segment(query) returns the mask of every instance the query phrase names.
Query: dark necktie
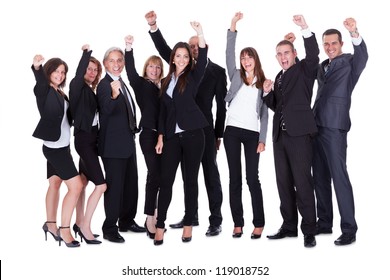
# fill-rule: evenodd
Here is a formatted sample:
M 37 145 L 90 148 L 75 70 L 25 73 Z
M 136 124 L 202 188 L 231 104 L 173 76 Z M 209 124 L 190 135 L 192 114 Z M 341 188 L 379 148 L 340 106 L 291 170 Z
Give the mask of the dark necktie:
M 135 104 L 130 99 L 131 97 L 128 93 L 125 85 L 122 79 L 120 77 L 119 80 L 121 84 L 121 91 L 124 96 L 127 109 L 129 124 L 131 130 L 134 134 L 136 131 L 136 125 L 135 108 L 130 104 Z
M 282 101 L 282 105 L 280 113 L 280 124 L 279 122 L 280 127 L 282 130 L 286 130 L 286 128 L 283 113 L 283 103 Z M 284 73 L 282 72 L 278 77 L 276 80 L 276 82 L 279 92 L 280 90 L 281 95 L 283 95 L 283 92 L 281 87 L 282 81 L 282 77 Z

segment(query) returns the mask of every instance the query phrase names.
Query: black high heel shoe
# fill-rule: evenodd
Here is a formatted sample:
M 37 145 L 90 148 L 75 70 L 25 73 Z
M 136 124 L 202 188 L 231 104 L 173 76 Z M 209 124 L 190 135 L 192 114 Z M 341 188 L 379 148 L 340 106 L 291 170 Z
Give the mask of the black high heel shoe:
M 159 246 L 157 245 L 162 245 L 163 243 L 163 238 L 160 240 L 158 240 L 154 239 L 154 245 Z M 164 228 L 164 232 L 165 234 L 165 230 Z
M 75 238 L 77 238 L 77 233 L 81 232 L 80 231 L 80 227 L 75 223 L 73 226 L 73 230 L 75 234 Z M 94 238 L 96 238 L 100 236 L 99 234 L 93 234 Z
M 240 238 L 242 236 L 243 232 L 243 230 L 241 226 L 241 231 L 239 232 L 235 232 L 237 233 L 233 232 L 232 237 L 235 238 Z
M 262 234 L 260 233 L 261 234 L 256 234 L 252 232 L 251 237 L 251 239 L 260 239 Z M 262 227 L 261 228 L 262 230 Z
M 67 247 L 79 247 L 80 245 L 80 243 L 78 241 L 74 240 L 68 243 L 66 242 L 62 239 L 60 231 L 62 229 L 66 229 L 71 227 L 68 226 L 66 227 L 59 227 L 57 231 L 58 239 L 59 237 L 59 246 L 61 246 L 61 241 L 64 241 L 64 244 L 65 243 Z
M 45 239 L 47 242 L 47 232 L 48 232 L 52 235 L 55 240 L 55 241 L 59 241 L 59 237 L 51 232 L 49 230 L 47 224 L 50 223 L 56 223 L 56 221 L 47 221 L 43 224 L 42 228 L 45 234 Z
M 192 236 L 186 237 L 182 236 L 182 242 L 186 243 L 191 241 L 192 240 Z M 187 226 L 183 226 L 183 235 L 184 233 L 184 227 L 188 227 Z M 188 226 L 191 227 L 191 234 L 192 232 L 192 226 Z
M 155 237 L 155 233 L 150 232 L 147 226 L 147 222 L 145 219 L 144 228 L 145 226 L 147 236 L 151 239 L 154 239 Z
M 90 240 L 86 238 L 85 237 L 80 228 L 79 231 L 78 230 L 81 240 L 81 242 L 83 242 L 83 238 L 87 244 L 101 244 L 102 242 L 98 240 L 94 239 Z

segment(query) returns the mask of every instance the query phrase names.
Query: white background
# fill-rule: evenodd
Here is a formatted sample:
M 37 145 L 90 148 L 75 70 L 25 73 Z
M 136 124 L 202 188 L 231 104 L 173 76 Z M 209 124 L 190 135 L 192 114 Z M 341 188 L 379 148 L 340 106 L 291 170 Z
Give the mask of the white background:
M 389 98 L 388 86 L 379 83 L 385 81 L 385 67 L 388 63 L 389 34 L 384 7 L 374 1 L 363 3 L 350 0 L 340 1 L 258 1 L 253 0 L 145 1 L 31 1 L 4 1 L 0 4 L 1 44 L 0 159 L 1 163 L 0 212 L 0 258 L 2 262 L 2 279 L 235 279 L 263 279 L 259 276 L 216 276 L 216 268 L 226 266 L 266 266 L 270 268 L 268 279 L 355 279 L 384 279 L 387 271 L 389 242 L 388 201 L 389 194 L 388 171 L 389 151 L 386 138 L 389 133 L 387 114 Z M 186 41 L 195 33 L 188 23 L 194 19 L 202 23 L 206 40 L 209 45 L 209 58 L 225 68 L 226 31 L 235 12 L 244 12 L 244 19 L 238 23 L 237 51 L 247 46 L 255 47 L 259 53 L 266 76 L 273 79 L 280 68 L 275 58 L 275 46 L 290 30 L 297 35 L 296 47 L 300 58 L 304 56 L 299 29 L 292 21 L 293 14 L 303 14 L 311 30 L 315 33 L 320 44 L 322 32 L 329 28 L 338 28 L 344 36 L 344 52 L 353 52 L 349 36 L 342 23 L 346 17 L 356 17 L 358 27 L 368 46 L 369 61 L 354 91 L 351 113 L 352 127 L 348 139 L 348 167 L 354 190 L 358 227 L 357 242 L 351 246 L 337 247 L 332 242 L 340 235 L 338 210 L 335 203 L 334 234 L 317 236 L 317 247 L 310 249 L 303 248 L 303 236 L 276 241 L 267 239 L 266 235 L 276 232 L 282 223 L 273 167 L 271 112 L 266 151 L 260 157 L 260 179 L 262 184 L 266 221 L 263 237 L 259 240 L 250 240 L 252 218 L 248 188 L 244 181 L 243 190 L 246 225 L 241 239 L 232 239 L 233 226 L 228 201 L 228 175 L 225 151 L 222 145 L 218 158 L 224 194 L 222 232 L 220 236 L 208 238 L 204 235 L 208 225 L 208 204 L 201 170 L 199 180 L 199 204 L 200 226 L 193 229 L 193 241 L 187 244 L 181 243 L 181 230 L 167 230 L 163 246 L 156 247 L 144 234 L 124 233 L 125 244 L 114 244 L 106 241 L 97 246 L 82 244 L 81 248 L 71 249 L 57 245 L 50 235 L 46 243 L 41 226 L 45 220 L 46 162 L 41 150 L 42 142 L 31 135 L 39 119 L 32 89 L 35 83 L 31 68 L 33 56 L 39 52 L 47 59 L 58 55 L 69 64 L 68 83 L 72 79 L 81 55 L 81 45 L 89 43 L 95 56 L 101 61 L 105 50 L 112 46 L 124 47 L 124 36 L 131 33 L 135 38 L 134 48 L 137 69 L 141 72 L 144 60 L 156 52 L 148 33 L 149 28 L 143 15 L 150 10 L 156 10 L 160 29 L 171 47 L 178 41 Z M 122 276 L 122 268 L 133 268 L 202 268 L 208 271 L 207 276 L 156 277 L 148 276 Z M 183 215 L 183 196 L 180 172 L 178 173 L 171 206 L 168 213 L 167 224 L 179 221 Z M 143 211 L 146 170 L 142 154 L 138 149 L 139 179 L 139 205 L 136 221 L 142 225 L 145 218 Z M 93 220 L 93 231 L 100 234 L 104 215 L 102 199 Z M 320 60 L 327 58 L 321 46 Z M 79 160 L 73 148 L 74 160 Z M 88 192 L 94 187 L 89 184 Z

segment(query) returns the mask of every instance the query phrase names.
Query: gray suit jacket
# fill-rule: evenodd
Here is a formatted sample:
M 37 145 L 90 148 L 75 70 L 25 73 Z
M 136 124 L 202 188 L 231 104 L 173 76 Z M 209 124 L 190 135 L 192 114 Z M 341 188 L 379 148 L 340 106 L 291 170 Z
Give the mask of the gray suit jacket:
M 241 78 L 240 73 L 240 69 L 237 69 L 236 64 L 235 47 L 237 32 L 232 32 L 228 29 L 227 34 L 226 61 L 228 73 L 229 78 L 231 82 L 225 101 L 229 103 L 234 99 L 238 92 L 241 87 L 244 83 Z M 266 139 L 268 127 L 268 108 L 262 99 L 262 89 L 258 89 L 258 94 L 256 108 L 257 114 L 260 121 L 259 142 L 266 143 Z

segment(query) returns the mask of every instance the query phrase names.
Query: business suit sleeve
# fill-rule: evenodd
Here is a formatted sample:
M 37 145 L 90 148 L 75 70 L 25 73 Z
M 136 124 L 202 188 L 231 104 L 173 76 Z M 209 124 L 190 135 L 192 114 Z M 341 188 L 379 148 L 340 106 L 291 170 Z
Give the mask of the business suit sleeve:
M 149 31 L 149 33 L 157 50 L 162 58 L 169 64 L 170 57 L 172 50 L 168 45 L 165 40 L 159 28 L 157 31 L 153 32 Z
M 353 84 L 356 84 L 361 74 L 365 68 L 368 60 L 368 54 L 367 47 L 364 40 L 362 40 L 362 42 L 358 45 L 353 45 L 354 51 L 352 67 L 353 71 Z
M 84 78 L 85 73 L 88 66 L 92 51 L 90 51 L 84 50 L 81 58 L 78 65 L 75 76 L 70 83 L 69 90 L 70 109 L 73 116 L 77 115 L 76 114 L 77 107 L 80 103 L 79 101 L 83 92 L 83 90 L 82 89 L 85 83 Z
M 218 138 L 222 138 L 223 136 L 224 129 L 226 116 L 226 103 L 224 99 L 225 99 L 227 92 L 227 82 L 225 70 L 221 67 L 217 66 L 219 67 L 215 70 L 217 80 L 216 85 L 215 93 L 216 109 L 215 132 L 215 137 Z
M 264 103 L 268 106 L 268 108 L 275 112 L 276 108 L 276 102 L 274 92 L 272 89 L 266 96 L 263 91 L 263 99 Z
M 36 97 L 37 106 L 40 113 L 42 116 L 43 109 L 45 104 L 46 98 L 48 94 L 50 89 L 50 85 L 48 83 L 44 73 L 42 65 L 41 65 L 39 69 L 35 70 L 34 66 L 31 66 L 36 82 L 36 83 L 33 90 L 34 94 Z
M 260 142 L 265 144 L 268 130 L 268 119 L 269 117 L 268 108 L 267 106 L 263 101 L 260 110 L 260 125 L 259 142 Z
M 226 60 L 227 70 L 230 81 L 232 81 L 232 80 L 237 68 L 236 64 L 235 51 L 235 46 L 236 42 L 237 32 L 233 32 L 229 30 L 227 32 L 227 37 L 226 56 Z
M 147 95 L 142 92 L 143 84 L 145 83 L 145 79 L 139 75 L 135 67 L 134 53 L 134 49 L 130 50 L 132 51 L 126 51 L 125 54 L 125 65 L 127 76 L 131 86 L 134 90 L 135 96 L 138 106 L 142 108 L 144 103 L 143 99 L 147 97 Z
M 317 41 L 315 36 L 314 34 L 308 38 L 304 38 L 304 44 L 306 55 L 305 59 L 302 60 L 304 72 L 307 77 L 314 80 L 316 77 L 319 61 L 319 50 Z

